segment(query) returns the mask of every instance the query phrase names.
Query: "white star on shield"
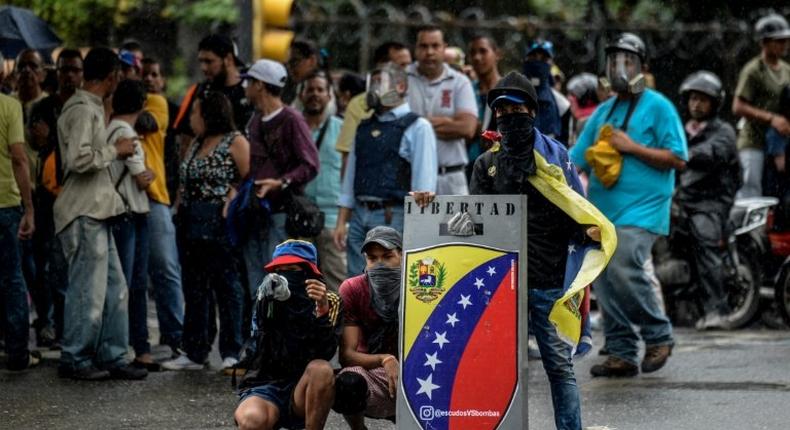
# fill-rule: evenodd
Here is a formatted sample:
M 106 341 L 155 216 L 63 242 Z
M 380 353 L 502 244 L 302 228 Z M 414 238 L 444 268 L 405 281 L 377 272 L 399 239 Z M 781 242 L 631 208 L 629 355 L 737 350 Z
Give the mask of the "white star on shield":
M 427 394 L 428 398 L 432 400 L 432 391 L 433 391 L 441 387 L 432 383 L 432 373 L 427 378 L 423 380 L 424 379 L 417 378 L 418 383 L 420 384 L 420 388 L 418 390 L 416 394 Z
M 457 313 L 452 313 L 454 314 L 447 314 L 448 320 L 447 318 L 446 324 L 450 324 L 454 329 L 456 323 L 460 321 L 457 317 Z
M 447 332 L 446 331 L 442 333 L 435 332 L 435 336 L 436 336 L 433 342 L 431 343 L 438 344 L 440 349 L 443 349 L 443 345 L 449 343 L 449 339 L 448 341 L 446 337 Z
M 426 353 L 425 355 L 427 359 L 427 360 L 424 364 L 424 366 L 431 366 L 433 371 L 435 371 L 435 366 L 438 364 L 444 363 L 442 361 L 438 359 L 437 354 L 438 356 L 438 352 L 435 352 L 431 355 L 430 355 Z

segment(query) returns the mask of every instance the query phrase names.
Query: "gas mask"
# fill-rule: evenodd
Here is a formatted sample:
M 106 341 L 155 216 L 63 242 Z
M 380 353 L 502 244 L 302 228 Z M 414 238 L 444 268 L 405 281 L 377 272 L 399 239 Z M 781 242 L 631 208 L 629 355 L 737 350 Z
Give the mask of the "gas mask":
M 644 91 L 646 83 L 642 70 L 641 59 L 635 53 L 624 51 L 616 51 L 607 54 L 606 74 L 606 78 L 602 78 L 601 82 L 604 88 L 609 88 L 618 93 L 638 94 Z
M 375 71 L 368 75 L 367 82 L 367 87 L 366 102 L 370 108 L 380 112 L 384 108 L 390 108 L 398 106 L 402 101 L 402 94 L 398 92 L 395 80 L 386 70 Z

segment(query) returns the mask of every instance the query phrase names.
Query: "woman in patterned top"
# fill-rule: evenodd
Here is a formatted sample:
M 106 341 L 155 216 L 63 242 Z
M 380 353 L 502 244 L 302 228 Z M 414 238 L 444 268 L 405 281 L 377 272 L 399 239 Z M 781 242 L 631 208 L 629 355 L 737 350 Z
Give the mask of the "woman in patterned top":
M 209 335 L 209 320 L 212 293 L 216 295 L 220 319 L 220 334 L 219 347 L 224 369 L 236 365 L 242 344 L 243 291 L 236 268 L 236 261 L 226 232 L 224 216 L 228 203 L 236 193 L 235 188 L 249 172 L 249 142 L 238 132 L 234 123 L 231 103 L 222 93 L 208 92 L 194 103 L 190 119 L 191 126 L 197 135 L 180 167 L 180 186 L 178 200 L 178 236 L 181 259 L 185 309 L 183 344 L 186 355 L 163 363 L 164 368 L 174 370 L 195 370 L 204 368 L 213 341 Z

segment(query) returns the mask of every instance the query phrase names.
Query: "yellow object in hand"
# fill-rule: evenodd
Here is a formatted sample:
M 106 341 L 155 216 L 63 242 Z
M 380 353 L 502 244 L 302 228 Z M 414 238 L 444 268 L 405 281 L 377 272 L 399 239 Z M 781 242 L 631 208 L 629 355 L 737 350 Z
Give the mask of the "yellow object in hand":
M 585 159 L 591 167 L 594 174 L 603 185 L 607 188 L 611 187 L 618 181 L 622 168 L 623 158 L 619 151 L 610 144 L 610 140 L 613 133 L 613 128 L 610 124 L 606 124 L 601 127 L 596 143 L 585 151 Z

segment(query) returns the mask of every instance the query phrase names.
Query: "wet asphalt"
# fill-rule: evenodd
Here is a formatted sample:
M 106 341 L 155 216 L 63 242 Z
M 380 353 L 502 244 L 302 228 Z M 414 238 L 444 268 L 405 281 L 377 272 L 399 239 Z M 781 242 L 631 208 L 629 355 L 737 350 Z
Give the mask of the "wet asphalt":
M 655 373 L 627 379 L 602 379 L 589 377 L 589 367 L 603 359 L 594 353 L 575 364 L 582 397 L 583 421 L 585 428 L 672 430 L 769 429 L 790 429 L 790 331 L 764 330 L 701 333 L 687 329 L 676 330 L 677 345 L 666 367 Z M 58 352 L 43 350 L 45 358 L 40 367 L 17 374 L 0 369 L 0 429 L 235 429 L 232 414 L 237 401 L 229 378 L 218 373 L 219 358 L 214 351 L 211 358 L 212 368 L 204 371 L 151 373 L 145 381 L 80 382 L 58 378 L 56 368 Z M 530 365 L 529 390 L 529 429 L 554 429 L 548 384 L 540 362 L 534 360 Z M 348 429 L 339 415 L 331 414 L 327 429 Z M 394 425 L 384 421 L 368 421 L 370 430 L 395 429 Z M 154 353 L 164 359 L 170 350 L 155 346 Z M 596 343 L 601 344 L 601 334 L 596 332 Z M 0 353 L 0 365 L 4 366 L 5 357 Z

